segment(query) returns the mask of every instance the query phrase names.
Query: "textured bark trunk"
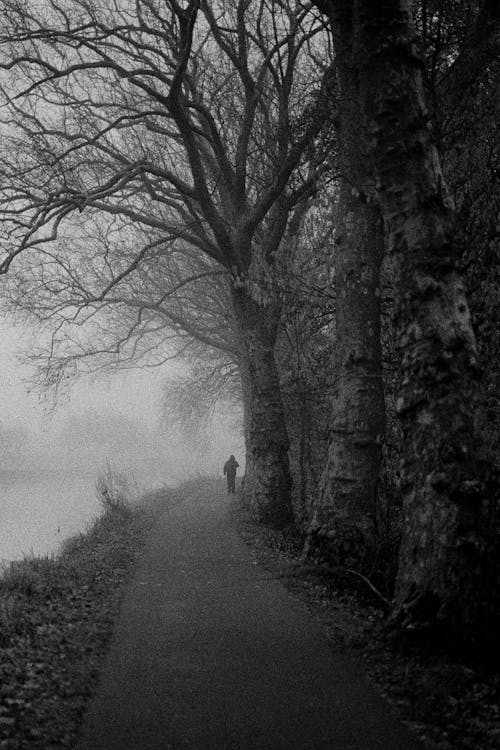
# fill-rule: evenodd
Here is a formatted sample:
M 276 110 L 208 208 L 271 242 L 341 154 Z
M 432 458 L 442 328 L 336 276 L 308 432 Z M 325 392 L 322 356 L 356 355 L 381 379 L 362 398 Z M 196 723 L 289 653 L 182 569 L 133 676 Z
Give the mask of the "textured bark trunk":
M 311 529 L 312 533 L 329 539 L 330 553 L 361 558 L 374 541 L 377 493 L 381 456 L 381 446 L 385 425 L 385 410 L 382 380 L 380 334 L 380 215 L 352 197 L 350 189 L 344 184 L 339 206 L 342 213 L 338 225 L 338 246 L 336 252 L 336 376 L 330 428 L 331 436 L 327 461 L 322 477 Z
M 380 332 L 380 268 L 383 255 L 382 219 L 378 207 L 367 201 L 369 166 L 366 150 L 366 139 L 361 124 L 357 79 L 356 51 L 352 31 L 352 11 L 350 1 L 337 17 L 335 26 L 337 67 L 339 79 L 339 119 L 337 129 L 339 171 L 341 176 L 337 213 L 334 259 L 336 292 L 336 343 L 335 360 L 336 378 L 331 423 L 331 443 L 311 526 L 312 535 L 328 540 L 329 552 L 335 556 L 361 557 L 373 542 L 382 441 L 385 425 L 385 411 L 382 376 Z
M 444 625 L 461 639 L 484 634 L 498 618 L 498 601 L 500 588 L 498 528 L 494 501 L 495 477 L 478 457 L 478 447 L 474 433 L 473 397 L 477 373 L 475 345 L 463 284 L 457 268 L 457 251 L 454 245 L 454 216 L 431 135 L 423 95 L 420 60 L 415 51 L 415 36 L 411 26 L 409 3 L 404 0 L 357 0 L 360 46 L 367 51 L 360 78 L 363 108 L 369 130 L 380 202 L 384 216 L 387 244 L 394 258 L 396 303 L 395 320 L 402 379 L 397 405 L 403 428 L 401 479 L 404 507 L 403 538 L 393 616 L 413 624 Z
M 262 307 L 249 296 L 243 288 L 234 288 L 233 293 L 233 304 L 242 346 L 242 376 L 247 422 L 245 426 L 245 436 L 247 443 L 247 460 L 249 464 L 245 478 L 244 494 L 253 515 L 257 520 L 270 525 L 281 527 L 292 521 L 291 498 L 291 484 L 287 450 L 289 446 L 278 374 L 274 356 L 274 350 L 278 321 L 271 307 Z
M 243 499 L 249 507 L 249 499 L 252 497 L 254 484 L 254 471 L 253 456 L 251 448 L 250 430 L 251 420 L 251 388 L 248 369 L 248 364 L 245 357 L 241 356 L 239 364 L 239 368 L 242 384 L 243 414 L 243 421 L 245 448 L 245 472 L 243 484 Z

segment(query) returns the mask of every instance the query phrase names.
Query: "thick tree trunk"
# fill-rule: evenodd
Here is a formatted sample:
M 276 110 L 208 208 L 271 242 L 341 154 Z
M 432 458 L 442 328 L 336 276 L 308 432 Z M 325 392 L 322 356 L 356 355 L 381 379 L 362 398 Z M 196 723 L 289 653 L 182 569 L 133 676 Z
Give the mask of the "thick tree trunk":
M 291 498 L 291 484 L 287 450 L 289 446 L 278 374 L 274 356 L 274 348 L 278 323 L 277 316 L 271 307 L 263 307 L 253 300 L 243 288 L 234 288 L 232 293 L 235 316 L 239 327 L 242 350 L 242 363 L 241 368 L 246 417 L 245 432 L 248 468 L 245 477 L 244 494 L 254 518 L 266 524 L 281 527 L 292 521 Z
M 402 0 L 358 0 L 360 45 L 367 53 L 360 77 L 362 101 L 372 147 L 378 193 L 384 217 L 387 244 L 394 258 L 396 303 L 395 320 L 402 379 L 397 405 L 403 428 L 401 478 L 404 507 L 403 539 L 393 615 L 412 624 L 444 625 L 460 638 L 473 638 L 498 622 L 500 582 L 498 527 L 493 495 L 494 474 L 480 462 L 474 431 L 473 397 L 477 372 L 475 343 L 462 281 L 457 268 L 457 250 L 454 244 L 454 216 L 429 128 L 421 78 L 421 60 L 417 57 L 408 1 Z
M 250 429 L 251 423 L 251 388 L 250 379 L 246 357 L 242 356 L 239 362 L 239 368 L 242 384 L 243 416 L 243 427 L 245 447 L 245 471 L 243 483 L 243 498 L 249 506 L 255 479 L 254 476 L 254 465 L 251 447 Z
M 342 561 L 341 557 L 361 558 L 373 543 L 382 440 L 385 426 L 385 411 L 382 376 L 380 332 L 380 268 L 383 255 L 382 219 L 378 207 L 367 200 L 370 189 L 367 178 L 370 173 L 366 150 L 366 139 L 361 128 L 357 86 L 356 52 L 353 45 L 350 2 L 345 12 L 339 15 L 335 29 L 337 66 L 339 81 L 339 116 L 337 131 L 340 189 L 337 207 L 336 246 L 333 252 L 335 273 L 336 307 L 335 385 L 331 423 L 331 441 L 310 531 L 324 545 L 327 538 L 329 552 Z
M 380 333 L 380 216 L 376 211 L 351 197 L 351 190 L 344 184 L 339 206 L 343 214 L 337 225 L 338 241 L 336 252 L 336 374 L 330 427 L 331 435 L 327 461 L 322 477 L 311 529 L 313 534 L 328 539 L 329 552 L 337 557 L 361 558 L 373 544 L 375 527 L 382 440 L 385 426 L 385 411 L 382 379 Z

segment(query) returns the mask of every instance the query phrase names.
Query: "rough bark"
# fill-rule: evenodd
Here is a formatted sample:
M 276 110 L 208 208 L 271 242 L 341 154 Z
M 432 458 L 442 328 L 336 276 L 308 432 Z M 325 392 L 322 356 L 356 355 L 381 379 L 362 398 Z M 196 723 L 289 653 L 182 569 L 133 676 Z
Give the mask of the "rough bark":
M 343 195 L 338 204 L 343 216 L 339 217 L 336 256 L 336 374 L 330 426 L 330 441 L 327 461 L 323 473 L 311 528 L 313 534 L 329 538 L 330 553 L 359 557 L 373 544 L 376 517 L 377 495 L 385 415 L 381 365 L 379 290 L 380 268 L 380 218 L 377 212 L 351 197 L 351 189 L 346 185 L 341 188 Z
M 317 498 L 319 485 L 328 454 L 328 411 L 330 406 L 331 394 L 325 390 L 315 391 L 308 382 L 303 383 L 299 381 L 287 386 L 282 390 L 290 447 L 288 452 L 292 482 L 292 505 L 295 524 L 307 531 L 311 523 Z
M 329 451 L 310 530 L 312 535 L 328 541 L 329 553 L 337 556 L 362 557 L 366 548 L 373 544 L 382 440 L 385 423 L 385 412 L 382 375 L 380 333 L 380 268 L 383 255 L 382 223 L 379 208 L 368 200 L 371 189 L 365 135 L 360 125 L 357 73 L 357 52 L 353 35 L 351 3 L 340 3 L 334 29 L 339 87 L 339 115 L 337 124 L 338 162 L 340 177 L 340 189 L 337 207 L 336 246 L 333 252 L 336 290 L 336 321 L 335 378 Z
M 254 485 L 254 471 L 253 456 L 251 448 L 250 432 L 251 418 L 251 391 L 247 359 L 243 354 L 239 360 L 239 371 L 241 379 L 242 387 L 243 421 L 243 427 L 245 450 L 245 470 L 244 479 L 242 485 L 243 492 L 242 493 L 243 500 L 250 505 L 251 489 Z
M 499 545 L 494 474 L 482 461 L 474 428 L 474 395 L 477 375 L 476 350 L 464 288 L 458 266 L 458 250 L 454 243 L 454 216 L 429 125 L 421 77 L 422 62 L 417 55 L 408 2 L 404 0 L 387 0 L 377 3 L 361 0 L 357 2 L 360 44 L 367 54 L 360 75 L 362 104 L 369 132 L 380 203 L 383 212 L 387 245 L 394 258 L 396 307 L 395 324 L 402 379 L 396 407 L 403 427 L 401 479 L 404 512 L 402 545 L 393 616 L 412 625 L 444 626 L 462 640 L 485 634 L 498 618 L 498 593 L 500 589 Z
M 278 325 L 278 315 L 271 305 L 266 307 L 254 301 L 243 287 L 232 289 L 233 307 L 239 330 L 242 350 L 241 369 L 246 418 L 245 435 L 247 450 L 247 465 L 244 487 L 244 495 L 255 520 L 281 528 L 292 521 L 290 472 L 287 453 L 289 446 L 279 380 L 274 351 Z

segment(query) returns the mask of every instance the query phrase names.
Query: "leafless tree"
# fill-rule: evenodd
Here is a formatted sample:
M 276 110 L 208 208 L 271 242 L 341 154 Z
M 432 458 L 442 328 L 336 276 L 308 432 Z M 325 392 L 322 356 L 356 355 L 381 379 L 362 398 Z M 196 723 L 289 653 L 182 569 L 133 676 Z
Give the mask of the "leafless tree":
M 331 367 L 334 372 L 329 430 L 329 446 L 308 532 L 308 548 L 320 547 L 340 563 L 349 558 L 361 561 L 375 546 L 382 447 L 385 430 L 385 407 L 383 383 L 381 337 L 381 267 L 383 256 L 382 214 L 374 198 L 374 183 L 368 146 L 369 137 L 359 100 L 359 61 L 363 51 L 358 41 L 351 3 L 316 2 L 319 8 L 329 14 L 334 42 L 336 66 L 336 115 L 331 123 L 335 131 L 331 160 L 338 175 L 336 192 L 330 209 L 335 214 L 335 233 L 329 242 L 336 289 L 336 344 Z
M 314 189 L 318 169 L 313 146 L 330 102 L 325 92 L 329 79 L 323 48 L 329 42 L 322 20 L 310 17 L 305 6 L 274 0 L 233 0 L 229 2 L 130 0 L 105 6 L 91 0 L 57 0 L 32 6 L 16 0 L 2 0 L 0 46 L 3 137 L 3 151 L 0 166 L 1 270 L 6 271 L 21 255 L 36 255 L 42 275 L 54 260 L 58 241 L 67 243 L 70 258 L 80 230 L 83 242 L 88 221 L 107 230 L 113 225 L 118 245 L 131 230 L 142 237 L 126 267 L 110 268 L 109 283 L 102 285 L 93 305 L 84 300 L 85 315 L 106 304 L 126 274 L 131 275 L 166 247 L 193 247 L 229 273 L 230 317 L 236 322 L 238 366 L 242 376 L 248 450 L 252 460 L 246 488 L 256 517 L 279 524 L 290 520 L 288 444 L 274 354 L 280 306 L 275 292 L 275 261 L 292 209 Z M 95 259 L 87 261 L 84 251 L 79 262 L 94 271 Z M 172 290 L 167 279 L 155 303 Z M 105 254 L 97 264 L 101 269 L 113 259 Z M 141 323 L 149 315 L 140 301 Z
M 423 66 L 408 0 L 385 0 L 376 4 L 366 0 L 327 0 L 316 4 L 329 11 L 346 39 L 343 19 L 348 18 L 361 55 L 357 70 L 360 111 L 368 134 L 367 151 L 375 179 L 376 197 L 384 219 L 385 245 L 393 261 L 395 334 L 401 378 L 396 405 L 402 426 L 401 467 L 401 491 L 403 502 L 403 538 L 393 614 L 399 621 L 413 628 L 446 626 L 449 637 L 476 642 L 482 638 L 496 638 L 500 568 L 500 550 L 498 534 L 498 476 L 494 466 L 485 459 L 481 438 L 474 426 L 474 400 L 477 389 L 477 349 L 464 287 L 455 211 L 436 147 L 422 79 Z M 484 0 L 470 40 L 486 37 L 485 50 L 500 32 L 499 4 Z

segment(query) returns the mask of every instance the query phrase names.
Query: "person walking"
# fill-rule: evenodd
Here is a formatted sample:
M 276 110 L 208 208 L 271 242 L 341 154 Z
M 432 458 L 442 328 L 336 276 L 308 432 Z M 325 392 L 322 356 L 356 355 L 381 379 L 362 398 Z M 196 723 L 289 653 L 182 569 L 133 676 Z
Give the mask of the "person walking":
M 235 484 L 236 472 L 239 465 L 234 456 L 235 455 L 231 455 L 224 465 L 223 470 L 224 475 L 226 475 L 227 479 L 228 494 L 235 494 Z

